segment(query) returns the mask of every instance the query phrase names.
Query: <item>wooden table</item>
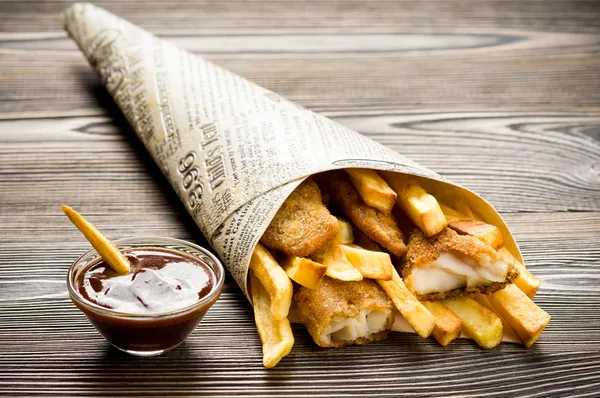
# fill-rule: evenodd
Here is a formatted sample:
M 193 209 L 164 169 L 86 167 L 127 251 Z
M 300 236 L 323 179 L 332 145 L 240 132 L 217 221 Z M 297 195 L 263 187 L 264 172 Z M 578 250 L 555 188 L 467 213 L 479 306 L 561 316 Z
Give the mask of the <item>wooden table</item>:
M 230 277 L 222 296 L 201 325 L 183 345 L 165 356 L 149 359 L 132 358 L 111 348 L 68 299 L 64 279 L 70 263 L 89 247 L 60 211 L 62 202 L 77 208 L 111 238 L 146 235 L 170 236 L 204 243 L 203 237 L 122 117 L 83 56 L 61 29 L 59 15 L 67 1 L 16 2 L 3 0 L 0 7 L 0 395 L 298 395 L 535 396 L 600 396 L 600 2 L 594 1 L 265 1 L 104 1 L 97 4 L 172 41 L 381 142 L 481 194 L 499 208 L 520 243 L 527 266 L 544 282 L 535 300 L 554 317 L 537 344 L 529 349 L 508 343 L 488 352 L 463 339 L 446 348 L 412 335 L 394 334 L 387 342 L 338 350 L 317 349 L 303 328 L 295 327 L 296 343 L 293 353 L 272 370 L 262 368 L 260 347 L 250 307 Z

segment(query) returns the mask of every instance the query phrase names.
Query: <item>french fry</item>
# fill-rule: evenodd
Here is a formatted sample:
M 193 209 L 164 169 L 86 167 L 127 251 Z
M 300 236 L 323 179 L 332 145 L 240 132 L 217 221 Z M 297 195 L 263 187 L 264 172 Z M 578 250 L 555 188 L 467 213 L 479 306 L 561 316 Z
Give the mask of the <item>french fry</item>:
M 258 243 L 255 248 L 251 257 L 250 268 L 269 294 L 271 306 L 271 316 L 278 321 L 287 317 L 292 298 L 293 290 L 293 286 L 285 271 L 284 271 L 265 247 Z
M 506 261 L 510 263 L 514 263 L 515 266 L 519 272 L 519 274 L 517 278 L 513 280 L 513 283 L 529 297 L 532 298 L 535 296 L 540 285 L 540 280 L 533 275 L 522 263 L 515 259 L 513 255 L 505 248 L 501 248 L 503 249 L 498 250 L 498 254 Z
M 335 238 L 340 244 L 349 244 L 353 243 L 354 239 L 353 230 L 352 224 L 348 221 L 339 217 L 336 217 L 338 221 L 339 227 L 338 233 Z
M 504 246 L 504 241 L 500 230 L 495 226 L 476 220 L 458 220 L 449 222 L 448 226 L 459 233 L 472 236 L 491 246 L 496 250 L 498 250 Z
M 493 312 L 486 308 L 470 297 L 463 296 L 459 297 L 446 299 L 442 302 L 459 317 L 463 322 L 463 332 L 468 337 L 472 338 L 481 347 L 485 349 L 490 349 L 495 347 L 501 342 L 503 334 L 503 327 L 501 319 Z
M 440 203 L 440 207 L 442 211 L 448 222 L 456 221 L 461 220 L 466 220 L 469 218 L 465 215 L 460 213 L 454 209 L 442 203 Z
M 343 250 L 340 245 L 335 239 L 331 239 L 324 245 L 310 256 L 312 260 L 322 264 L 327 267 L 326 275 L 332 278 L 344 281 L 359 281 L 363 279 L 361 274 L 348 260 L 345 255 Z
M 285 258 L 281 263 L 281 265 L 290 279 L 301 285 L 311 289 L 316 289 L 327 270 L 327 266 L 313 261 L 307 258 L 295 257 L 291 256 Z
M 424 301 L 422 303 L 425 307 L 435 318 L 435 326 L 432 333 L 434 337 L 441 346 L 446 346 L 451 342 L 460 336 L 461 331 L 463 327 L 463 322 L 458 316 L 447 307 L 438 301 Z
M 263 365 L 267 368 L 273 368 L 284 357 L 290 353 L 294 343 L 294 338 L 290 323 L 287 318 L 277 320 L 273 318 L 271 308 L 270 295 L 257 277 L 250 271 L 252 299 L 256 326 L 262 343 L 263 355 Z
M 510 341 L 523 343 L 521 339 L 516 333 L 507 321 L 507 320 L 503 318 L 501 314 L 498 313 L 491 303 L 488 298 L 490 296 L 479 293 L 476 293 L 471 295 L 472 298 L 485 307 L 499 316 L 503 324 L 503 339 L 506 339 Z
M 434 235 L 440 232 L 447 226 L 447 222 L 438 202 L 433 196 L 429 194 L 413 179 L 405 176 L 390 172 L 381 172 L 383 177 L 397 194 L 396 204 L 400 207 L 417 227 L 422 230 L 425 235 L 429 237 Z
M 523 292 L 515 285 L 509 284 L 503 289 L 492 294 L 488 298 L 496 311 L 506 320 L 521 339 L 526 347 L 530 347 L 539 337 L 543 330 L 550 320 L 550 315 L 539 307 Z
M 70 220 L 80 231 L 100 255 L 113 270 L 118 273 L 128 273 L 130 269 L 131 265 L 129 261 L 121 251 L 98 230 L 92 224 L 87 221 L 78 213 L 70 207 L 63 205 L 62 210 Z
M 388 280 L 392 280 L 392 273 L 394 268 L 389 254 L 379 251 L 368 251 L 359 246 L 351 244 L 352 245 L 341 245 L 348 260 L 361 274 L 365 278 Z
M 475 216 L 470 207 L 466 201 L 457 197 L 454 197 L 454 200 L 452 206 L 458 213 L 462 214 L 468 218 L 466 219 L 473 219 L 477 220 L 478 218 Z
M 377 280 L 378 284 L 382 287 L 397 309 L 410 325 L 417 334 L 423 338 L 429 337 L 434 329 L 436 322 L 435 318 L 413 295 L 406 287 L 394 267 L 393 272 L 392 280 L 388 281 L 381 280 Z
M 397 194 L 390 187 L 374 170 L 355 168 L 347 168 L 345 170 L 365 203 L 370 206 L 375 208 L 387 214 L 390 213 L 396 200 Z

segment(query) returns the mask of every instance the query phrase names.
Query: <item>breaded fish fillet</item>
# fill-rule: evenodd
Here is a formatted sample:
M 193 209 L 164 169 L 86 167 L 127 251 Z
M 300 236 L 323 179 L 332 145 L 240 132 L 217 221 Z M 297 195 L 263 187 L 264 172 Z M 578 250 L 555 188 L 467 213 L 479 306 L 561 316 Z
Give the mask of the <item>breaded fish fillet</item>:
M 402 275 L 408 288 L 421 300 L 438 300 L 467 293 L 490 293 L 500 290 L 517 277 L 518 272 L 514 265 L 501 257 L 492 247 L 476 238 L 468 235 L 461 235 L 448 227 L 438 234 L 428 239 L 419 229 L 415 230 L 410 234 L 407 254 L 402 271 Z
M 306 257 L 320 247 L 327 241 L 335 237 L 338 232 L 338 220 L 330 214 L 328 210 L 322 202 L 321 193 L 317 185 L 312 179 L 308 178 L 293 191 L 280 208 L 261 238 L 261 243 L 272 249 L 278 250 L 288 255 L 300 257 Z
M 396 256 L 402 256 L 406 254 L 407 248 L 404 242 L 402 233 L 398 227 L 394 218 L 391 214 L 386 214 L 365 204 L 347 176 L 342 172 L 337 172 L 332 175 L 329 189 L 330 189 L 331 198 L 361 231 L 368 237 L 388 250 Z
M 355 227 L 353 228 L 354 240 L 354 244 L 355 244 L 367 250 L 372 251 L 382 251 L 378 244 L 371 239 L 366 236 L 362 231 Z
M 294 296 L 296 302 L 299 317 L 318 346 L 325 347 L 331 347 L 340 348 L 344 346 L 353 344 L 360 345 L 386 339 L 393 322 L 392 303 L 385 293 L 376 282 L 366 279 L 354 282 L 340 281 L 325 276 L 317 289 L 310 289 L 300 286 Z

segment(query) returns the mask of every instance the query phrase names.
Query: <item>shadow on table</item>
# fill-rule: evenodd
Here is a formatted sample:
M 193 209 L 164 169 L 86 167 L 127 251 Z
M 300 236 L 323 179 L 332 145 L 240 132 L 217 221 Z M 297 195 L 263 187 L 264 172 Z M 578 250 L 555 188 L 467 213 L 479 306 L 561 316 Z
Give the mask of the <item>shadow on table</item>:
M 192 348 L 193 344 L 183 342 L 180 346 L 169 352 L 155 357 L 136 357 L 123 352 L 104 342 L 105 348 L 98 355 L 89 360 L 88 364 L 94 369 L 94 377 L 86 381 L 84 389 L 97 393 L 106 393 L 118 391 L 137 390 L 152 391 L 156 388 L 164 389 L 166 384 L 175 383 L 184 383 L 189 382 L 201 374 L 196 370 L 211 363 L 211 354 Z

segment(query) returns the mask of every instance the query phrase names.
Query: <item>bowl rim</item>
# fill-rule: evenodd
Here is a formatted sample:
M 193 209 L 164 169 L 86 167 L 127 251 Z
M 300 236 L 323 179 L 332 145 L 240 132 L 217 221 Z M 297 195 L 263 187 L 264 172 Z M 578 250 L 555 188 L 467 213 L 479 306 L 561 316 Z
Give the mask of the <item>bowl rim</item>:
M 208 310 L 218 298 L 222 291 L 225 277 L 225 270 L 220 260 L 208 250 L 196 244 L 181 239 L 153 236 L 141 236 L 120 239 L 112 241 L 121 251 L 123 249 L 119 246 L 132 245 L 131 248 L 151 247 L 160 248 L 181 252 L 194 257 L 211 268 L 216 277 L 216 281 L 209 293 L 193 304 L 178 309 L 148 314 L 139 314 L 116 311 L 96 304 L 84 298 L 79 292 L 74 283 L 81 270 L 86 268 L 100 257 L 96 250 L 92 248 L 80 256 L 70 265 L 67 275 L 67 285 L 70 298 L 77 306 L 106 317 L 140 321 L 152 321 L 168 319 L 186 315 L 204 307 Z M 188 246 L 200 252 L 211 260 L 211 264 L 197 257 L 198 255 L 167 246 L 170 245 Z M 82 269 L 76 268 L 82 260 L 91 255 L 95 255 L 93 259 L 84 265 Z

